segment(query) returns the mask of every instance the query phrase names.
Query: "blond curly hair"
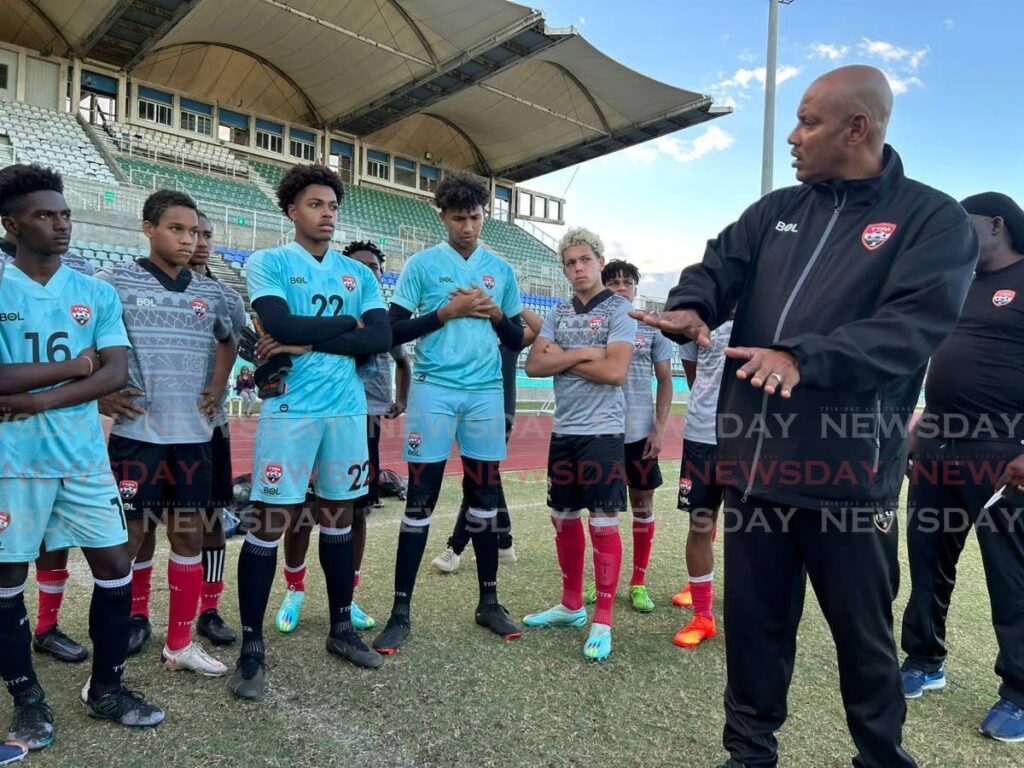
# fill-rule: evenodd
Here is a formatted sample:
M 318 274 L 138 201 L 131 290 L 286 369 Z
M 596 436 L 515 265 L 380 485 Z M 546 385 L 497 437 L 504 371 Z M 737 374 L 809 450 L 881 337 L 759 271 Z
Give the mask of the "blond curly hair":
M 588 246 L 597 258 L 604 258 L 605 247 L 603 242 L 599 235 L 588 229 L 583 227 L 572 227 L 565 232 L 558 245 L 558 251 L 560 258 L 568 248 L 575 246 Z

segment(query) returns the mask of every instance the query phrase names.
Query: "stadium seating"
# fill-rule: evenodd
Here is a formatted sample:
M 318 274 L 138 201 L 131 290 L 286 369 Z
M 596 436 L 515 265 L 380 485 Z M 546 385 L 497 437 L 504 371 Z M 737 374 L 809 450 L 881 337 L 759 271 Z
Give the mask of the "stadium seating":
M 271 201 L 255 186 L 247 181 L 235 180 L 188 170 L 182 168 L 119 155 L 117 161 L 132 182 L 151 189 L 160 188 L 181 189 L 201 200 L 207 200 L 248 210 L 275 210 Z
M 0 133 L 7 136 L 19 162 L 36 163 L 58 167 L 66 175 L 90 178 L 109 183 L 117 183 L 114 176 L 104 159 L 74 115 L 58 112 L 19 102 L 7 102 L 0 99 Z
M 140 126 L 120 123 L 109 123 L 104 126 L 106 133 L 112 141 L 112 148 L 117 152 L 134 155 L 138 154 L 155 159 L 169 160 L 178 164 L 189 164 L 202 168 L 214 168 L 247 178 L 250 170 L 246 163 L 223 146 L 197 138 L 193 140 L 177 135 Z

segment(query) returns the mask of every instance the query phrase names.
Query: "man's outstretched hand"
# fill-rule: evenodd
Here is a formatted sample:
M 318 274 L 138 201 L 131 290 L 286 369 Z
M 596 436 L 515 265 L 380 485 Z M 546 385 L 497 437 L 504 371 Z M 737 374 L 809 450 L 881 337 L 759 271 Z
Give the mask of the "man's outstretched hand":
M 799 365 L 798 360 L 792 353 L 776 349 L 741 347 L 729 347 L 725 349 L 725 357 L 748 361 L 737 370 L 737 378 L 749 381 L 752 386 L 763 389 L 767 395 L 774 395 L 778 390 L 783 398 L 788 399 L 800 380 Z
M 670 334 L 683 335 L 697 342 L 700 347 L 707 348 L 711 347 L 710 330 L 695 310 L 681 310 L 650 313 L 639 310 L 629 311 L 629 316 L 648 325 Z

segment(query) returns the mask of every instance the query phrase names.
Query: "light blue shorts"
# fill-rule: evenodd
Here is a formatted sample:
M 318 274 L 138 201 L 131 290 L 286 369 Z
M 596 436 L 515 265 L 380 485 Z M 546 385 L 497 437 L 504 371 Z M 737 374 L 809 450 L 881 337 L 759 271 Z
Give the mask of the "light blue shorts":
M 112 473 L 68 478 L 0 478 L 0 562 L 17 563 L 33 561 L 39 556 L 41 543 L 45 542 L 47 552 L 70 548 L 103 548 L 124 544 L 127 540 L 126 524 L 120 496 Z
M 255 438 L 251 500 L 286 505 L 304 503 L 311 482 L 317 497 L 338 501 L 350 500 L 366 495 L 371 473 L 368 456 L 366 415 L 295 418 L 260 418 Z
M 406 437 L 402 457 L 408 462 L 438 463 L 449 457 L 454 441 L 458 442 L 461 456 L 484 461 L 503 461 L 506 456 L 504 403 L 503 392 L 486 392 L 464 391 L 422 382 L 414 382 L 411 387 L 406 418 Z

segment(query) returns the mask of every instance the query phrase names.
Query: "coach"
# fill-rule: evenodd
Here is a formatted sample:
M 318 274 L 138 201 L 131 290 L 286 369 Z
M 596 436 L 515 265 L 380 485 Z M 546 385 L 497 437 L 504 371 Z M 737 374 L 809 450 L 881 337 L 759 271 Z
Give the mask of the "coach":
M 775 732 L 784 722 L 802 601 L 798 599 L 805 569 L 835 640 L 845 715 L 862 768 L 897 768 L 916 765 L 900 745 L 906 710 L 892 629 L 892 606 L 899 580 L 895 511 L 906 458 L 905 423 L 916 403 L 928 358 L 955 326 L 979 250 L 974 228 L 956 200 L 905 177 L 900 157 L 884 140 L 893 96 L 882 72 L 862 65 L 833 70 L 812 83 L 799 104 L 797 125 L 788 138 L 799 184 L 762 197 L 708 245 L 702 263 L 684 270 L 661 315 L 644 317 L 676 341 L 708 344 L 709 330 L 723 323 L 738 303 L 719 402 L 720 479 L 726 489 L 725 612 L 727 661 L 726 720 L 723 743 L 731 756 L 725 767 L 777 765 Z

